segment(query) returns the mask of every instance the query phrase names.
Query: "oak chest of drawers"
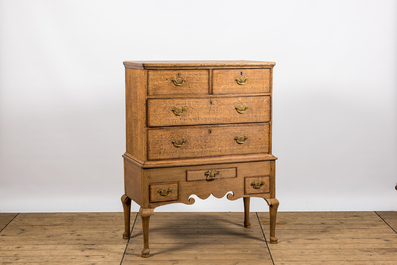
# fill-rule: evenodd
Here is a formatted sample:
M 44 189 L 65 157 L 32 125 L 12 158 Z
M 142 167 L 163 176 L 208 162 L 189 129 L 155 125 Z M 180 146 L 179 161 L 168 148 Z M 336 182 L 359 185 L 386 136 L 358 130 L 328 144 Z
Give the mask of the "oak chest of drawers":
M 124 156 L 125 182 L 125 193 L 122 197 L 125 217 L 125 227 L 124 238 L 130 238 L 130 209 L 131 199 L 141 206 L 139 213 L 142 219 L 144 242 L 143 257 L 149 257 L 149 218 L 155 208 L 162 205 L 173 203 L 194 204 L 194 194 L 203 200 L 211 195 L 220 198 L 226 195 L 229 200 L 243 198 L 245 215 L 244 226 L 250 228 L 249 215 L 249 197 L 263 197 L 270 207 L 270 243 L 277 243 L 275 228 L 278 201 L 275 197 L 275 158 L 272 153 L 272 74 L 275 63 L 269 62 L 243 61 L 185 61 L 174 62 L 163 62 L 124 62 L 126 70 L 126 150 Z

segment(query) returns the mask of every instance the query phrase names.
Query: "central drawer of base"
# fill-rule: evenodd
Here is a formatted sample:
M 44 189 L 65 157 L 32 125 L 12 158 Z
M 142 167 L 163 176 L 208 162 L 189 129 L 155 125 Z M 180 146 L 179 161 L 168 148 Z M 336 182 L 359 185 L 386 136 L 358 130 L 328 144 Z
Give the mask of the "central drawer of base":
M 220 169 L 214 168 L 206 170 L 197 170 L 187 171 L 186 174 L 187 174 L 186 179 L 188 181 L 193 181 L 204 180 L 209 181 L 217 179 L 233 178 L 237 177 L 237 169 L 238 168 L 234 167 L 232 168 L 228 168 Z

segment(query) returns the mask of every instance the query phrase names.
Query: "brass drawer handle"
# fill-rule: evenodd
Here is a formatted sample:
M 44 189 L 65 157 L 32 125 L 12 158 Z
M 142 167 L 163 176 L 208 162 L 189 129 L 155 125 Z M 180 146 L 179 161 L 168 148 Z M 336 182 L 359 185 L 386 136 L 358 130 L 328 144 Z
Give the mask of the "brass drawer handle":
M 244 76 L 239 77 L 241 78 L 235 78 L 236 83 L 239 85 L 244 85 L 248 79 L 248 77 Z
M 176 140 L 176 139 L 172 141 L 172 142 L 174 146 L 174 147 L 179 148 L 185 143 L 188 141 L 184 138 L 180 139 L 182 140 Z
M 239 144 L 242 144 L 249 138 L 246 136 L 239 137 L 237 136 L 233 139 Z
M 254 189 L 258 189 L 266 183 L 263 181 L 259 182 L 255 182 L 255 181 L 251 183 L 251 185 Z
M 242 114 L 247 110 L 250 108 L 246 105 L 244 106 L 237 106 L 235 107 L 236 111 L 240 114 Z
M 173 191 L 171 190 L 173 189 L 169 188 L 167 189 L 159 189 L 157 192 L 162 196 L 166 196 Z
M 187 111 L 187 108 L 185 107 L 180 108 L 174 107 L 170 110 L 177 116 L 181 116 L 184 111 Z
M 215 171 L 209 170 L 205 172 L 206 178 L 206 180 L 211 181 L 217 178 L 217 174 L 218 176 L 220 172 L 219 171 Z
M 181 86 L 186 80 L 186 78 L 182 77 L 184 76 L 180 77 L 180 73 L 179 72 L 177 78 L 173 78 L 172 81 L 174 84 L 174 85 L 179 86 Z

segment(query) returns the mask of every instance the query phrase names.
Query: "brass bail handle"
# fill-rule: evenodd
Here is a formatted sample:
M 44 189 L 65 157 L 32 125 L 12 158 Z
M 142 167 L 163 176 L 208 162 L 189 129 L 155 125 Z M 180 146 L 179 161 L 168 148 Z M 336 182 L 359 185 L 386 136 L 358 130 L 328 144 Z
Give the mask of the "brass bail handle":
M 233 139 L 239 144 L 243 144 L 248 138 L 248 136 L 240 136 L 242 137 L 237 136 Z
M 180 73 L 178 73 L 177 76 L 177 78 L 173 78 L 171 81 L 173 82 L 175 86 L 181 86 L 186 80 L 186 78 L 182 76 L 181 78 Z
M 254 189 L 258 189 L 266 183 L 263 181 L 259 182 L 255 182 L 255 181 L 251 183 L 251 185 Z
M 179 140 L 174 139 L 172 142 L 174 146 L 174 147 L 179 148 L 185 143 L 188 141 L 184 138 L 183 138 Z
M 183 112 L 187 111 L 187 108 L 186 107 L 176 108 L 178 107 L 174 107 L 170 110 L 177 116 L 181 116 Z
M 215 171 L 209 170 L 205 172 L 206 178 L 206 180 L 211 181 L 217 178 L 217 174 L 218 176 L 220 172 L 219 171 Z
M 171 190 L 173 189 L 169 188 L 167 189 L 159 189 L 157 192 L 162 196 L 166 196 L 173 191 Z
M 248 77 L 244 76 L 242 71 L 241 73 L 240 71 L 240 77 L 235 78 L 236 83 L 239 85 L 243 85 L 248 81 Z
M 246 105 L 244 106 L 237 106 L 235 107 L 236 111 L 240 114 L 242 114 L 250 108 Z

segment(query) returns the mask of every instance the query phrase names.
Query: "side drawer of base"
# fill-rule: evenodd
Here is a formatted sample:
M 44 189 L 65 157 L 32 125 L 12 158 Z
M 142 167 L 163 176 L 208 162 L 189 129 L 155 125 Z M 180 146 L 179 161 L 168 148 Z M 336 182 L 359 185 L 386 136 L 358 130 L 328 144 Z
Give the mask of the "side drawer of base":
M 149 200 L 151 203 L 155 202 L 174 201 L 178 200 L 178 182 L 172 182 L 168 183 L 151 183 L 149 186 L 149 191 L 150 195 L 149 196 Z

